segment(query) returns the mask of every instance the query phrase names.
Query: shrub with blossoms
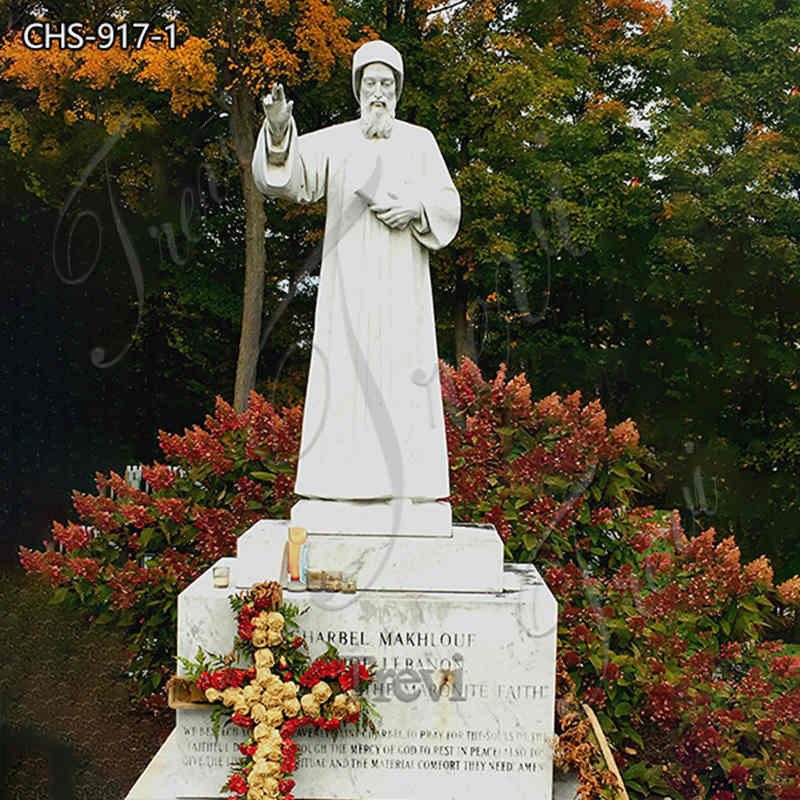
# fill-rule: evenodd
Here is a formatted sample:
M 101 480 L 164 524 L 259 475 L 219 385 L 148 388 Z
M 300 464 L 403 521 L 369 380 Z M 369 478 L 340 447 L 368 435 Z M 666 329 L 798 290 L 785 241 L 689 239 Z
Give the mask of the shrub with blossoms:
M 583 800 L 618 797 L 580 708 L 583 702 L 594 708 L 610 741 L 631 798 L 668 797 L 687 800 L 800 799 L 800 755 L 797 751 L 800 675 L 795 661 L 770 639 L 796 622 L 800 598 L 800 577 L 774 587 L 770 565 L 764 557 L 742 566 L 735 543 L 710 531 L 687 538 L 676 514 L 635 507 L 636 492 L 643 487 L 647 454 L 630 419 L 610 427 L 598 401 L 583 403 L 579 393 L 534 401 L 524 375 L 508 379 L 503 368 L 488 381 L 467 359 L 458 370 L 440 365 L 450 465 L 451 499 L 455 518 L 495 524 L 509 560 L 535 563 L 559 601 L 559 763 L 580 772 Z M 183 436 L 160 435 L 167 457 L 184 469 L 183 477 L 159 465 L 145 473 L 154 491 L 146 495 L 126 488 L 116 475 L 98 482 L 114 481 L 116 498 L 75 496 L 81 522 L 101 532 L 96 538 L 74 523 L 53 528 L 66 553 L 23 551 L 25 567 L 48 577 L 62 595 L 78 597 L 92 615 L 128 627 L 139 667 L 134 673 L 139 698 L 157 690 L 169 674 L 175 635 L 175 594 L 219 556 L 232 554 L 236 536 L 258 518 L 288 516 L 302 415 L 298 408 L 277 411 L 255 394 L 249 411 L 238 416 L 219 400 L 216 415 Z M 240 637 L 247 639 L 248 619 L 240 618 Z M 155 555 L 145 566 L 137 560 L 144 550 Z
M 218 399 L 214 416 L 208 416 L 203 427 L 188 428 L 182 436 L 160 432 L 159 439 L 164 456 L 174 467 L 159 462 L 142 470 L 150 492 L 131 487 L 119 474 L 96 475 L 96 495 L 73 492 L 73 503 L 79 522 L 53 523 L 53 541 L 44 552 L 21 548 L 21 563 L 28 572 L 43 575 L 55 589 L 55 600 L 80 605 L 90 619 L 126 631 L 130 644 L 129 677 L 133 701 L 156 712 L 166 706 L 164 687 L 172 672 L 177 619 L 177 595 L 217 559 L 235 554 L 236 538 L 260 518 L 287 518 L 291 505 L 302 414 L 300 407 L 277 412 L 260 396 L 253 393 L 248 411 L 237 415 L 224 401 Z
M 591 746 L 592 736 L 579 708 L 585 702 L 598 714 L 631 798 L 669 797 L 690 800 L 751 800 L 800 798 L 800 659 L 786 655 L 782 644 L 768 638 L 794 620 L 800 603 L 800 577 L 774 587 L 771 564 L 763 557 L 743 566 L 733 539 L 717 537 L 713 529 L 688 539 L 676 513 L 636 507 L 632 502 L 644 474 L 637 430 L 630 419 L 610 429 L 598 401 L 582 404 L 578 393 L 562 398 L 552 395 L 534 404 L 523 377 L 507 381 L 502 368 L 493 381 L 486 381 L 474 365 L 466 361 L 459 371 L 444 367 L 442 373 L 455 516 L 493 522 L 505 542 L 507 555 L 514 560 L 534 560 L 559 603 L 559 763 L 580 772 L 582 799 L 619 797 L 613 778 Z
M 230 599 L 238 623 L 233 653 L 215 670 L 209 669 L 201 650 L 197 662 L 183 662 L 185 667 L 209 702 L 217 706 L 212 715 L 217 732 L 222 717 L 251 733 L 239 747 L 242 756 L 222 790 L 232 792 L 231 800 L 291 800 L 298 747 L 292 739 L 298 730 L 309 725 L 334 734 L 346 726 L 374 729 L 367 703 L 357 690 L 366 688 L 373 678 L 364 664 L 344 662 L 331 645 L 323 656 L 311 662 L 304 639 L 296 634 L 297 607 L 282 604 L 280 585 L 269 581 Z M 252 666 L 245 669 L 229 666 L 237 655 Z

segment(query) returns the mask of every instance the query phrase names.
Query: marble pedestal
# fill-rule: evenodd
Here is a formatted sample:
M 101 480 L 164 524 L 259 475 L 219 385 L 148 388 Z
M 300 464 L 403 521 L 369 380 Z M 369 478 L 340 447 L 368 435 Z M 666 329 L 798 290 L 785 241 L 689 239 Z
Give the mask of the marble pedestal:
M 451 592 L 503 592 L 503 545 L 493 526 L 458 524 L 451 528 L 449 536 L 409 536 L 325 534 L 309 533 L 309 566 L 320 566 L 327 570 L 340 570 L 355 577 L 359 591 L 388 591 L 401 590 Z M 290 522 L 285 520 L 260 520 L 239 538 L 236 585 L 243 588 L 265 580 L 278 580 Z
M 342 733 L 336 738 L 307 729 L 299 731 L 295 797 L 311 800 L 365 798 L 371 800 L 465 800 L 477 793 L 514 800 L 553 800 L 552 759 L 555 691 L 556 603 L 533 565 L 502 565 L 502 543 L 492 527 L 455 525 L 449 537 L 310 535 L 310 551 L 329 569 L 353 569 L 358 575 L 358 593 L 285 592 L 285 600 L 308 610 L 298 619 L 313 656 L 323 653 L 328 643 L 336 644 L 342 656 L 376 665 L 376 679 L 367 696 L 380 715 L 377 734 Z M 199 647 L 217 654 L 231 650 L 235 628 L 228 597 L 255 582 L 277 578 L 289 521 L 259 521 L 239 539 L 238 556 L 217 563 L 230 568 L 230 587 L 214 589 L 211 569 L 195 581 L 178 598 L 178 655 L 193 660 Z M 177 710 L 175 729 L 128 795 L 126 800 L 210 800 L 228 796 L 221 791 L 232 761 L 239 760 L 236 744 L 246 736 L 230 727 L 215 741 L 208 710 Z

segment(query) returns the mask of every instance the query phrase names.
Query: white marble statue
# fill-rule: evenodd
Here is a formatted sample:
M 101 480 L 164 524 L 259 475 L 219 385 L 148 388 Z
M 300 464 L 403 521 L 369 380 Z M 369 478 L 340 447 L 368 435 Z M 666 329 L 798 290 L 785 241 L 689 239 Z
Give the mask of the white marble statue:
M 427 129 L 395 119 L 395 107 L 403 85 L 403 63 L 399 52 L 387 42 L 373 41 L 361 46 L 353 58 L 353 89 L 361 110 L 360 119 L 299 136 L 282 85 L 276 84 L 264 102 L 266 117 L 259 135 L 253 161 L 254 181 L 265 195 L 303 203 L 327 198 L 327 217 L 296 489 L 302 497 L 339 500 L 407 499 L 425 502 L 450 495 L 428 252 L 446 246 L 458 232 L 460 200 L 434 138 Z

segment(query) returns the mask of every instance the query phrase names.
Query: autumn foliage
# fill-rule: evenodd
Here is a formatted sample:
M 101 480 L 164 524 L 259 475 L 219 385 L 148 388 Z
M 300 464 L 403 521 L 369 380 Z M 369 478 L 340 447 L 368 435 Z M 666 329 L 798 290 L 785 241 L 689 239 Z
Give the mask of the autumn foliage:
M 52 115 L 61 110 L 67 123 L 86 115 L 84 106 L 89 96 L 100 110 L 105 106 L 103 94 L 127 79 L 167 94 L 172 112 L 184 118 L 191 111 L 211 105 L 217 91 L 234 92 L 241 90 L 254 97 L 264 92 L 274 80 L 297 84 L 305 66 L 315 80 L 326 81 L 338 60 L 349 57 L 358 43 L 349 38 L 351 24 L 326 0 L 304 0 L 300 3 L 281 0 L 269 3 L 242 2 L 236 14 L 227 17 L 221 8 L 202 36 L 191 32 L 184 22 L 177 23 L 178 47 L 170 49 L 165 31 L 154 28 L 140 47 L 125 47 L 117 40 L 109 48 L 95 42 L 74 50 L 57 47 L 33 49 L 24 43 L 22 30 L 8 35 L 0 50 L 0 75 L 35 93 L 40 110 Z M 282 30 L 283 38 L 267 35 L 267 30 Z M 92 30 L 91 20 L 85 21 L 85 30 Z
M 771 639 L 779 628 L 778 607 L 784 623 L 794 619 L 800 602 L 800 578 L 774 587 L 770 563 L 764 557 L 743 565 L 735 543 L 710 531 L 687 538 L 676 513 L 636 507 L 633 499 L 644 478 L 645 455 L 632 420 L 609 427 L 598 401 L 583 404 L 579 394 L 533 401 L 524 374 L 508 379 L 503 367 L 490 382 L 466 359 L 458 371 L 442 363 L 441 374 L 451 471 L 452 502 L 456 519 L 495 523 L 510 559 L 535 562 L 559 602 L 559 763 L 581 773 L 585 798 L 615 798 L 612 775 L 605 769 L 579 707 L 586 702 L 595 710 L 611 743 L 631 797 L 665 796 L 720 800 L 795 797 L 800 787 L 800 662 Z M 130 673 L 134 699 L 155 711 L 164 705 L 163 687 L 173 667 L 177 594 L 217 559 L 235 553 L 236 537 L 259 518 L 287 518 L 291 503 L 302 416 L 300 407 L 277 410 L 255 393 L 248 411 L 239 415 L 218 399 L 215 414 L 182 435 L 159 434 L 166 461 L 143 469 L 147 487 L 131 488 L 119 475 L 97 476 L 97 495 L 73 494 L 80 523 L 54 524 L 52 537 L 62 550 L 21 551 L 24 568 L 48 578 L 59 600 L 77 602 L 93 619 L 128 631 L 132 653 Z

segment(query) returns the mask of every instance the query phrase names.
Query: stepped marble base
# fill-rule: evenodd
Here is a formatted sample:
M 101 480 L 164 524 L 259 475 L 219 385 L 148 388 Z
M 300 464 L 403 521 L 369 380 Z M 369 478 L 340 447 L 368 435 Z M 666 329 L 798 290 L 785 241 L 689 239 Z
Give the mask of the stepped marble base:
M 315 569 L 338 570 L 355 576 L 357 588 L 362 591 L 391 590 L 463 592 L 499 592 L 503 590 L 503 544 L 493 526 L 457 525 L 451 528 L 449 536 L 411 536 L 320 534 L 310 533 L 308 540 L 308 564 Z M 264 580 L 279 580 L 284 547 L 290 522 L 283 520 L 260 520 L 239 538 L 238 547 L 239 561 L 236 572 L 236 586 L 247 587 Z

